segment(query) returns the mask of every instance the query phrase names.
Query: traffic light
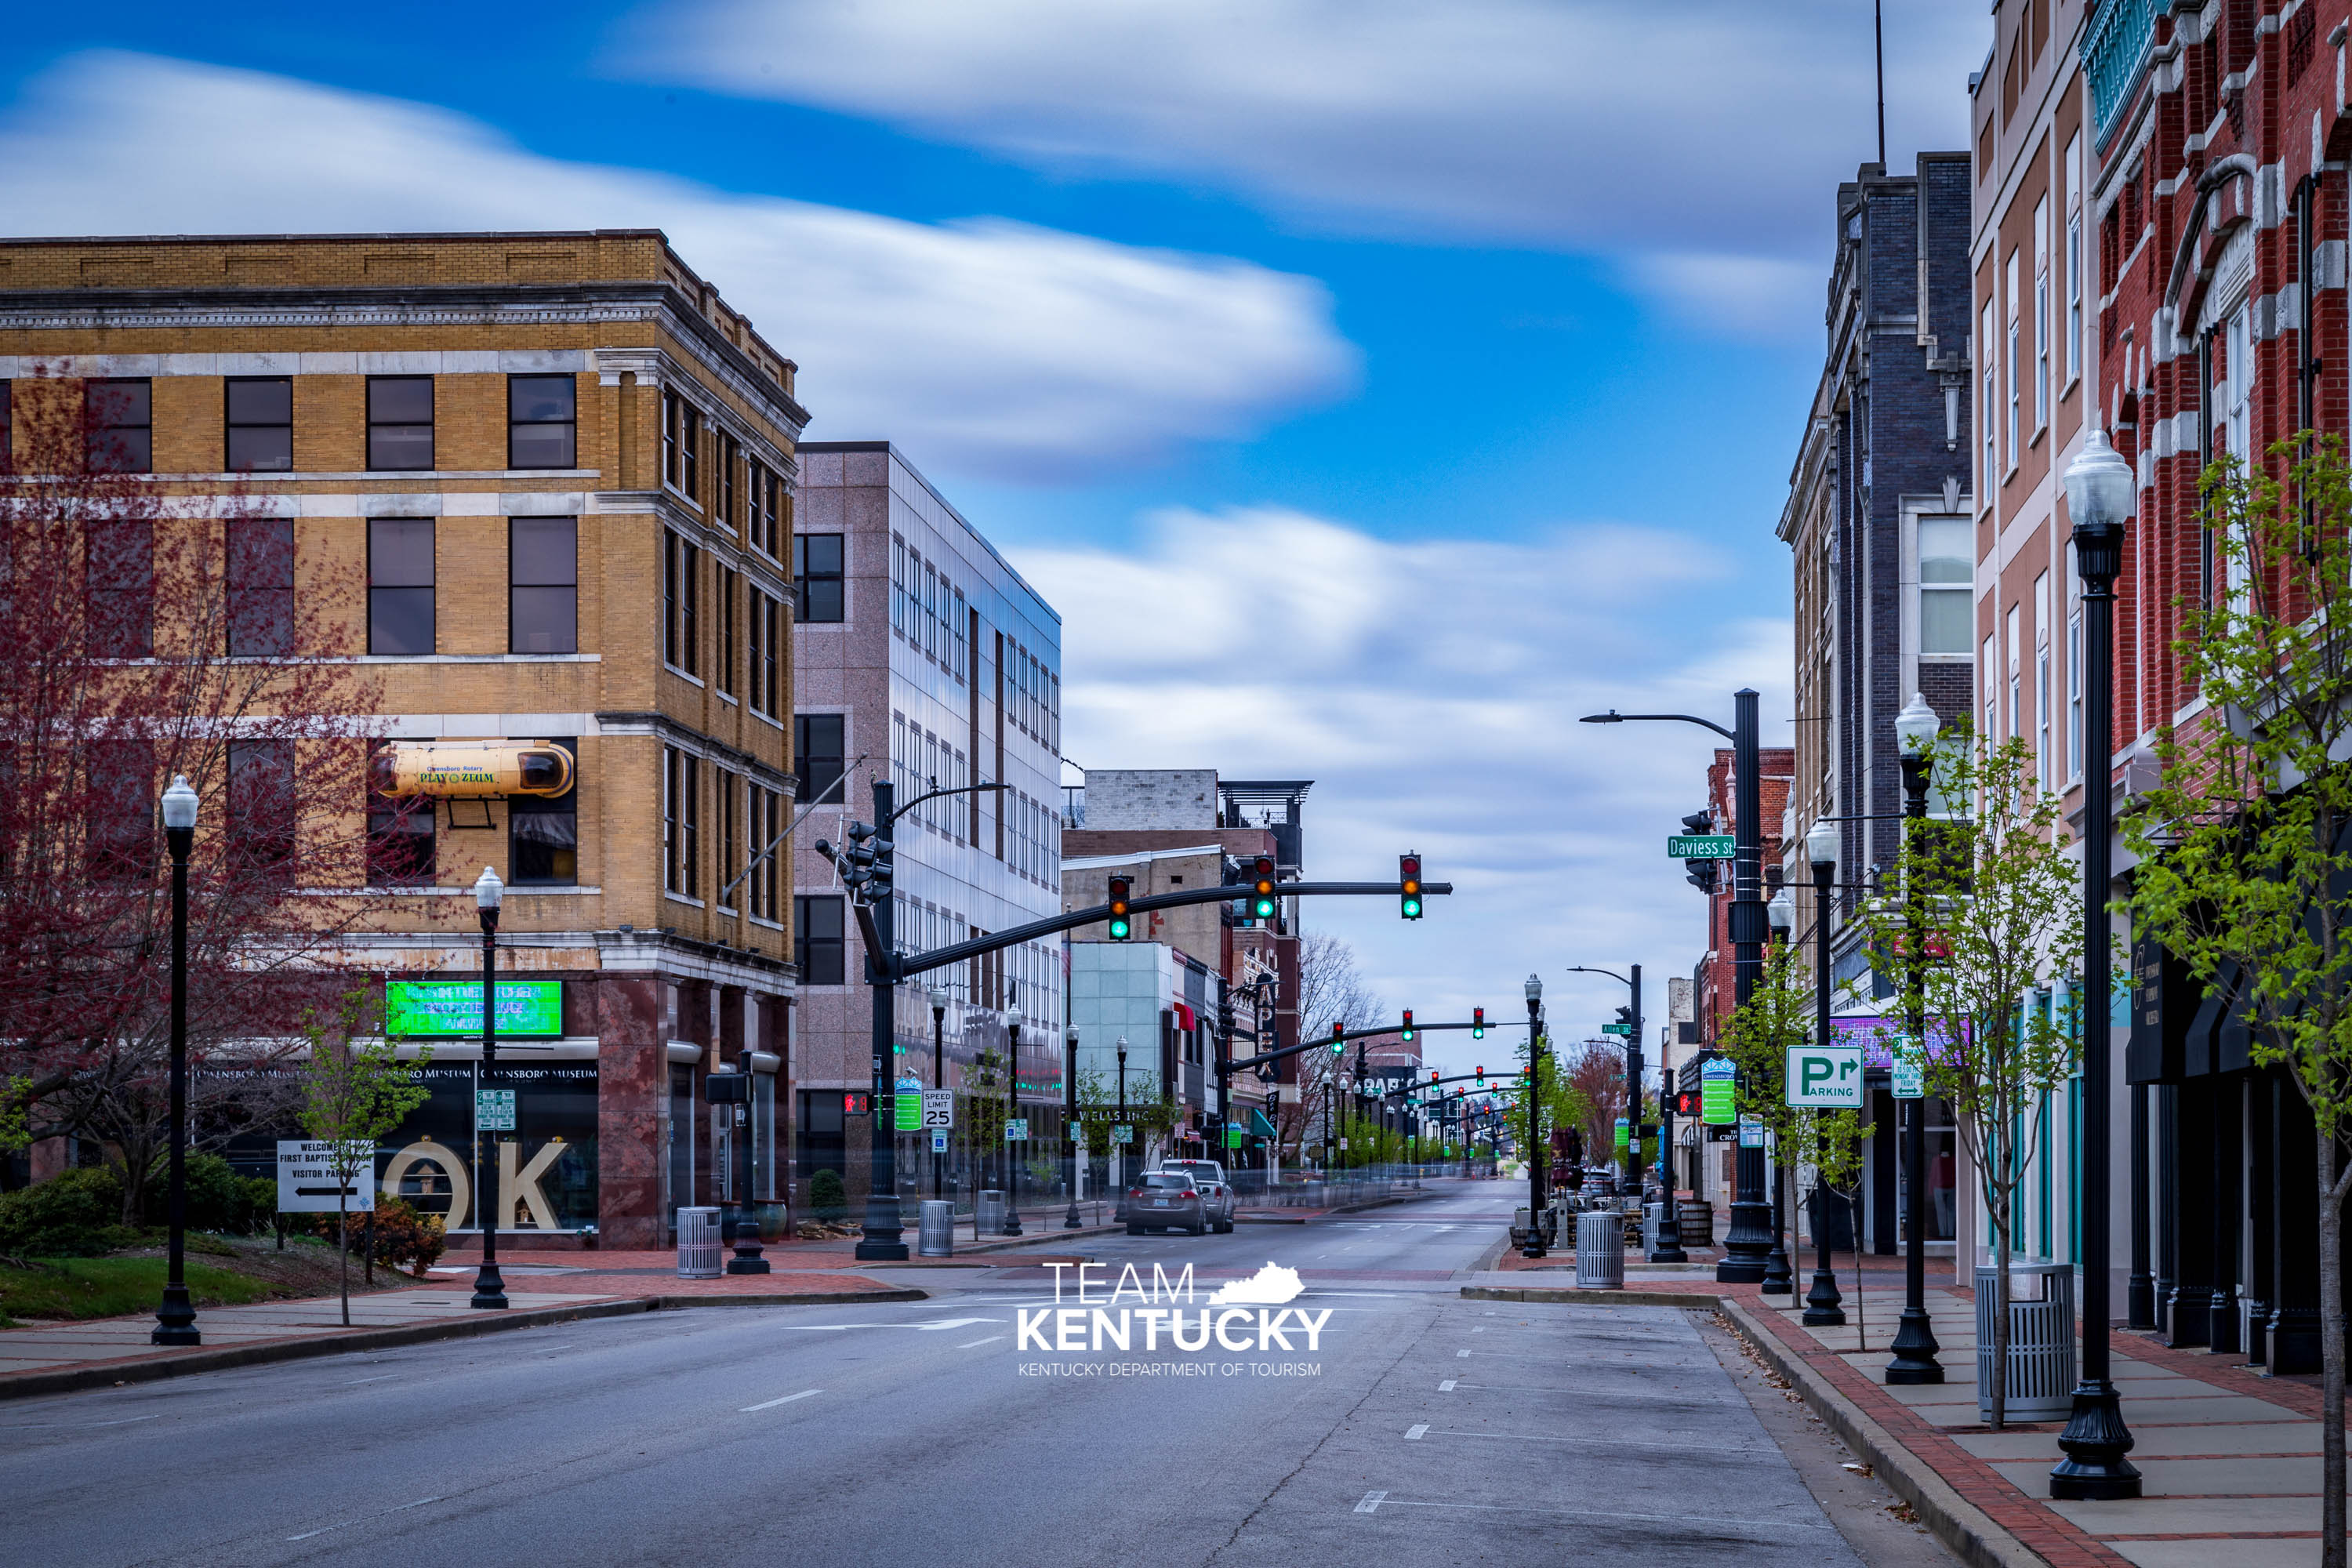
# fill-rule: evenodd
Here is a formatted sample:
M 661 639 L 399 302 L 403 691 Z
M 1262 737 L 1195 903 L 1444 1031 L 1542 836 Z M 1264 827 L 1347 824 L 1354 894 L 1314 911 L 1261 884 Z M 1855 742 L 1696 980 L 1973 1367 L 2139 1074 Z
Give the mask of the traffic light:
M 1421 858 L 1416 853 L 1400 856 L 1401 910 L 1402 918 L 1409 921 L 1422 919 L 1423 910 Z
M 1248 905 L 1251 918 L 1255 921 L 1271 921 L 1277 913 L 1276 863 L 1272 857 L 1259 856 L 1253 862 L 1252 889 Z
M 1484 1092 L 1484 1068 L 1481 1065 L 1475 1068 L 1475 1086 L 1478 1090 Z
M 1431 1084 L 1433 1089 L 1442 1081 L 1441 1072 L 1435 1068 L 1431 1068 Z
M 1483 1038 L 1485 1032 L 1485 1024 L 1484 1010 L 1482 1006 L 1474 1008 L 1474 1016 L 1471 1035 L 1474 1039 Z
M 1401 1035 L 1401 1040 L 1409 1043 L 1415 1039 L 1412 1009 L 1403 1009 Z
M 1344 1021 L 1335 1019 L 1331 1026 L 1330 1049 L 1335 1057 L 1344 1056 L 1346 1035 Z
M 1113 876 L 1108 879 L 1108 895 L 1109 917 L 1108 922 L 1109 941 L 1122 942 L 1130 940 L 1132 930 L 1129 908 L 1131 898 L 1131 879 L 1124 876 Z
M 1618 1032 L 1631 1039 L 1634 1034 L 1634 1023 L 1632 1006 L 1628 1005 L 1621 1005 L 1615 1010 L 1617 1019 L 1622 1027 Z

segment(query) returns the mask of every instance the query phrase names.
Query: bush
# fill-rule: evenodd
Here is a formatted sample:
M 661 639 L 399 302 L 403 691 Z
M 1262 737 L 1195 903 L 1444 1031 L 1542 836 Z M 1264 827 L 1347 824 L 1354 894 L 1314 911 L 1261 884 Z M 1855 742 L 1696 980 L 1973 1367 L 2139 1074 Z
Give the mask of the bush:
M 268 1178 L 240 1176 L 224 1158 L 213 1152 L 197 1152 L 186 1157 L 185 1174 L 187 1192 L 186 1223 L 189 1229 L 249 1235 L 269 1227 L 276 1210 L 276 1184 Z M 168 1223 L 169 1186 L 167 1163 L 152 1173 L 144 1195 L 144 1216 L 148 1224 L 160 1226 Z
M 837 1220 L 846 1214 L 847 1205 L 845 1184 L 839 1172 L 827 1168 L 815 1173 L 810 1183 L 810 1205 L 814 1217 L 824 1220 Z
M 70 1170 L 20 1191 L 0 1195 L 0 1252 L 19 1257 L 96 1256 L 133 1242 L 137 1235 L 120 1224 L 122 1199 L 120 1181 L 110 1171 L 97 1167 Z
M 378 1265 L 405 1269 L 419 1279 L 442 1255 L 446 1246 L 442 1217 L 424 1215 L 401 1198 L 387 1196 L 381 1198 L 373 1215 L 373 1257 Z M 363 1256 L 370 1234 L 366 1211 L 356 1211 L 346 1216 L 326 1213 L 315 1216 L 319 1232 L 330 1241 L 335 1240 L 337 1224 L 348 1217 L 352 1249 L 356 1258 Z

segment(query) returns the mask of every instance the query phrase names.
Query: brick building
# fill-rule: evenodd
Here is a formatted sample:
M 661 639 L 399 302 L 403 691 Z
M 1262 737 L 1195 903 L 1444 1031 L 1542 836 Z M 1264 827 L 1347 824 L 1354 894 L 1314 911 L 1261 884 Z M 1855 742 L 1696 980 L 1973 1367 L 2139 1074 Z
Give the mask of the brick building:
M 452 800 L 400 816 L 362 888 L 320 888 L 319 897 L 365 906 L 341 961 L 397 983 L 478 973 L 467 889 L 486 863 L 506 879 L 502 973 L 558 987 L 553 1035 L 501 1046 L 520 1107 L 501 1208 L 538 1240 L 656 1245 L 677 1205 L 711 1201 L 732 1185 L 733 1118 L 709 1106 L 702 1086 L 715 1064 L 756 1070 L 754 1197 L 774 1195 L 774 1079 L 786 1053 L 794 986 L 788 909 L 749 852 L 792 800 L 789 548 L 797 437 L 808 416 L 793 397 L 793 368 L 650 229 L 597 232 L 0 240 L 0 385 L 19 415 L 60 399 L 107 426 L 111 464 L 194 504 L 235 490 L 278 574 L 244 589 L 297 596 L 348 584 L 314 656 L 363 667 L 379 697 L 357 725 L 386 744 L 537 743 L 570 752 L 574 782 L 564 796 Z M 480 1190 L 444 1163 L 470 1140 L 472 1042 L 437 1043 L 428 1103 L 383 1152 L 413 1194 Z M 360 799 L 359 777 L 314 781 Z

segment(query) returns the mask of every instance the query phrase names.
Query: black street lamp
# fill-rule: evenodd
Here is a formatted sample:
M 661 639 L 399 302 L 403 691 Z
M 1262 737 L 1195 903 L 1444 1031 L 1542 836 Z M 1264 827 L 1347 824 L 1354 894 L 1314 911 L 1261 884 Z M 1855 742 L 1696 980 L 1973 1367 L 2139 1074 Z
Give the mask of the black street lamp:
M 1920 1098 L 1895 1102 L 1910 1112 L 1903 1131 L 1906 1252 L 1906 1301 L 1891 1347 L 1892 1358 L 1883 1373 L 1883 1382 L 1894 1385 L 1940 1384 L 1944 1380 L 1937 1342 L 1924 1302 L 1925 1238 L 1927 1217 L 1925 1121 L 1927 1103 L 1923 1085 Z M 1895 721 L 1906 800 L 1906 831 L 1916 831 L 1926 817 L 1934 746 L 1941 721 L 1916 693 Z M 1920 996 L 1924 966 L 1925 926 L 1923 880 L 1915 875 L 1906 888 L 1907 990 L 1914 998 Z M 1913 1005 L 1906 1022 L 1910 1049 L 1917 1054 L 1918 1070 L 1923 1076 L 1927 1063 L 1922 1007 Z
M 1832 1042 L 1832 995 L 1830 953 L 1830 900 L 1836 872 L 1841 835 L 1835 823 L 1817 819 L 1806 837 L 1815 893 L 1815 969 L 1818 1045 L 1826 1048 Z M 1827 1231 L 1827 1196 L 1817 1163 L 1813 1209 L 1817 1267 L 1801 1321 L 1806 1326 L 1838 1326 L 1846 1322 L 1840 1292 L 1832 1268 Z M 1822 1151 L 1817 1140 L 1816 1159 Z
M 172 952 L 171 955 L 168 1219 L 169 1229 L 167 1277 L 150 1342 L 162 1345 L 193 1345 L 202 1343 L 194 1307 L 184 1280 L 186 1100 L 187 1087 L 186 989 L 187 869 L 200 801 L 184 774 L 175 774 L 162 798 L 162 811 L 172 866 Z
M 496 1063 L 495 1027 L 495 969 L 496 936 L 504 887 L 493 869 L 486 865 L 474 888 L 482 938 L 482 1046 L 478 1084 L 492 1084 Z M 499 1173 L 494 1157 L 489 1172 L 477 1183 L 476 1209 L 483 1243 L 483 1254 L 469 1306 L 476 1309 L 505 1309 L 509 1305 L 496 1259 L 496 1238 L 499 1219 Z M 475 1118 L 477 1169 L 479 1173 L 480 1113 L 478 1092 Z
M 943 1074 L 943 1037 L 944 1017 L 950 997 L 950 990 L 943 984 L 935 984 L 929 988 L 928 995 L 934 1021 L 934 1044 L 932 1086 L 936 1091 L 947 1089 Z M 943 1199 L 942 1153 L 936 1146 L 933 1151 L 934 1200 Z
M 1122 1196 L 1118 1201 L 1123 1203 L 1123 1190 L 1130 1182 L 1130 1175 L 1127 1169 L 1128 1150 L 1131 1145 L 1132 1132 L 1122 1131 L 1128 1127 L 1126 1081 L 1129 1039 L 1121 1035 L 1116 1041 L 1118 1117 L 1111 1144 L 1118 1172 L 1118 1184 L 1122 1190 Z
M 1671 1083 L 1664 1082 L 1665 1053 L 1662 1045 L 1662 1095 L 1658 1167 L 1664 1201 L 1654 1248 L 1647 1256 L 1650 1262 L 1687 1262 L 1687 1253 L 1683 1249 L 1668 1150 L 1672 1141 Z M 1642 1083 L 1644 1074 L 1643 1047 L 1642 969 L 1639 963 L 1630 965 L 1630 976 L 1600 967 L 1568 965 L 1569 972 L 1603 974 L 1627 984 L 1632 997 L 1627 1017 L 1631 1029 L 1624 1047 L 1628 1084 L 1629 1116 L 1637 1139 L 1642 1121 Z M 1625 1167 L 1626 1191 L 1640 1194 L 1639 1157 L 1630 1144 Z
M 1547 1256 L 1541 1234 L 1543 1156 L 1538 1133 L 1542 1047 L 1540 1016 L 1542 984 L 1538 975 L 1531 973 L 1524 984 L 1529 1031 L 1529 1065 L 1527 1100 L 1529 1219 L 1522 1257 L 1532 1260 Z
M 1783 1238 L 1788 1226 L 1785 1205 L 1786 1152 L 1776 1136 L 1771 1148 L 1766 1151 L 1771 1190 L 1771 1231 L 1764 1274 L 1759 1287 L 1760 1293 L 1794 1295 L 1793 1273 Z M 1794 900 L 1785 885 L 1777 891 L 1767 906 L 1768 924 L 1785 943 L 1794 941 Z
M 1761 889 L 1762 869 L 1759 693 L 1748 688 L 1735 693 L 1735 724 L 1728 730 L 1710 721 L 1683 714 L 1621 714 L 1614 711 L 1583 717 L 1582 722 L 1615 723 L 1632 721 L 1669 721 L 1697 724 L 1730 740 L 1734 745 L 1735 842 L 1733 896 L 1729 910 L 1729 933 L 1734 948 L 1735 1005 L 1746 1005 L 1760 974 L 1768 923 Z M 1765 1196 L 1765 1151 L 1742 1145 L 1737 1158 L 1738 1181 L 1717 1278 L 1719 1283 L 1757 1283 L 1763 1280 L 1775 1243 L 1768 1230 L 1772 1210 Z
M 1006 1125 L 1003 1156 L 1005 1177 L 1005 1212 L 1000 1235 L 1015 1237 L 1024 1234 L 1017 1210 L 1018 1169 L 1011 1131 L 1018 1111 L 1017 1068 L 1019 1037 L 1024 1019 L 1016 1003 L 1006 1014 L 1007 1045 L 1006 1071 Z
M 1080 1037 L 1079 1027 L 1072 1024 L 1066 1028 L 1065 1099 L 1068 1203 L 1063 1225 L 1064 1229 L 1082 1228 L 1082 1222 L 1076 1198 L 1081 1150 L 1076 1081 L 1076 1052 Z
M 2120 1500 L 2141 1496 L 2141 1476 L 2125 1457 L 2134 1445 L 2110 1375 L 2110 1077 L 2112 829 L 2113 584 L 2122 566 L 2122 544 L 2137 488 L 2134 470 L 2109 444 L 2103 431 L 2093 429 L 2064 475 L 2078 574 L 2083 584 L 2085 715 L 2083 844 L 2083 994 L 2080 1007 L 2084 1090 L 2082 1220 L 2084 1232 L 2081 1380 L 2073 1392 L 2070 1419 L 2057 1440 L 2066 1456 L 2051 1471 L 2050 1496 L 2059 1500 Z

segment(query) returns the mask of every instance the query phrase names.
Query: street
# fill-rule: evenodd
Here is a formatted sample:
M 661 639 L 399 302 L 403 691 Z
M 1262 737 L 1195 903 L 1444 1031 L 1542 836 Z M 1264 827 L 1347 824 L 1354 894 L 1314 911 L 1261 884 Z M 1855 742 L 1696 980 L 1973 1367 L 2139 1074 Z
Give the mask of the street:
M 1185 1563 L 1359 1564 L 1370 1561 L 1702 1563 L 1731 1550 L 1744 1564 L 1948 1563 L 1939 1545 L 1888 1518 L 1874 1482 L 1826 1510 L 1806 1482 L 1820 1471 L 1848 1484 L 1818 1429 L 1750 1404 L 1782 1397 L 1727 1366 L 1690 1313 L 1662 1308 L 1541 1307 L 1463 1300 L 1450 1278 L 1496 1247 L 1515 1191 L 1501 1184 L 1436 1183 L 1423 1199 L 1298 1226 L 1244 1226 L 1233 1237 L 1088 1238 L 1092 1302 L 1103 1301 L 1124 1264 L 1233 1276 L 1271 1260 L 1301 1271 L 1297 1312 L 1326 1312 L 1314 1349 L 1227 1351 L 1045 1352 L 1017 1346 L 1019 1310 L 1054 1305 L 1055 1277 L 1038 1267 L 881 1271 L 936 1292 L 929 1302 L 880 1306 L 696 1310 L 560 1325 L 374 1355 L 328 1358 L 0 1406 L 0 1560 L 58 1564 L 479 1563 Z

